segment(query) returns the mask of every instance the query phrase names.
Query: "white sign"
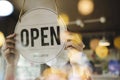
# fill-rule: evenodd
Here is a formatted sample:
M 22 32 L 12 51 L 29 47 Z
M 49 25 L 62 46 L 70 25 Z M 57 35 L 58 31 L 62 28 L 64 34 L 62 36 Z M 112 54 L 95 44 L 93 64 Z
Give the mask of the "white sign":
M 48 9 L 43 8 L 39 8 L 28 12 L 21 18 L 21 22 L 18 21 L 17 25 L 15 29 L 15 33 L 17 34 L 16 40 L 17 40 L 16 46 L 19 53 L 20 53 L 26 58 L 29 60 L 40 63 L 45 63 L 53 59 L 59 54 L 63 51 L 65 44 L 65 43 L 61 38 L 61 33 L 65 31 L 66 29 L 66 27 L 60 19 L 58 24 L 58 17 L 56 13 Z

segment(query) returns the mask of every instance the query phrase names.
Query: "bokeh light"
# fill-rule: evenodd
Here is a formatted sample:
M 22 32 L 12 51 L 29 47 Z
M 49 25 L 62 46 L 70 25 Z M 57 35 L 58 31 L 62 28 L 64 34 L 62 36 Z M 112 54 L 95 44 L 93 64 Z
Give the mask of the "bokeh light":
M 2 46 L 5 41 L 5 38 L 3 33 L 1 31 L 0 34 L 0 48 Z
M 93 12 L 94 8 L 94 5 L 92 0 L 80 0 L 78 3 L 78 11 L 83 15 L 88 15 Z
M 108 56 L 108 48 L 105 46 L 97 46 L 96 50 L 95 51 L 97 55 L 99 58 L 104 59 Z
M 0 0 L 0 16 L 6 16 L 10 15 L 13 11 L 14 7 L 13 9 L 13 6 L 9 1 L 5 0 Z
M 100 20 L 101 23 L 105 23 L 106 22 L 106 18 L 105 17 L 101 17 Z
M 118 37 L 115 37 L 114 42 L 114 44 L 115 48 L 120 49 L 120 36 L 116 36 Z
M 94 51 L 99 44 L 99 39 L 95 38 L 90 40 L 90 44 L 89 44 L 91 49 Z

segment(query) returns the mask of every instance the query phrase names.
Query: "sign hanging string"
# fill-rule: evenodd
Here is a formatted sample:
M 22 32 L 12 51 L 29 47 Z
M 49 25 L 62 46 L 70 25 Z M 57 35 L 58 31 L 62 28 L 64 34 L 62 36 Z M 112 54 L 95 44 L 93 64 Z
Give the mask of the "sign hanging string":
M 23 13 L 24 8 L 26 1 L 27 0 L 23 0 L 23 4 L 21 9 L 20 12 L 19 16 L 18 21 L 21 22 L 21 17 Z M 54 0 L 55 4 L 55 8 L 57 13 L 58 18 L 60 16 L 58 15 L 59 13 L 57 2 L 57 0 Z
M 24 9 L 25 3 L 26 0 L 23 0 L 23 4 L 21 10 L 20 11 L 19 18 L 18 19 L 20 23 L 21 21 L 21 17 Z
M 59 14 L 58 16 L 59 12 L 57 4 L 57 0 L 54 0 L 55 4 L 55 8 L 57 13 L 57 17 L 59 17 Z

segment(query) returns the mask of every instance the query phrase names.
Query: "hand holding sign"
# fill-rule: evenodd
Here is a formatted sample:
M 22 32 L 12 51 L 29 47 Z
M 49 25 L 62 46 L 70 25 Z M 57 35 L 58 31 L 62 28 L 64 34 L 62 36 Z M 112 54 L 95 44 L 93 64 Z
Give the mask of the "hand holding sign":
M 16 49 L 15 46 L 15 39 L 14 39 L 16 35 L 17 34 L 12 34 L 8 36 L 7 35 L 5 43 L 2 47 L 2 54 L 5 59 L 7 63 L 7 66 L 10 66 L 8 65 L 12 66 L 16 66 L 19 58 L 19 54 L 18 54 Z

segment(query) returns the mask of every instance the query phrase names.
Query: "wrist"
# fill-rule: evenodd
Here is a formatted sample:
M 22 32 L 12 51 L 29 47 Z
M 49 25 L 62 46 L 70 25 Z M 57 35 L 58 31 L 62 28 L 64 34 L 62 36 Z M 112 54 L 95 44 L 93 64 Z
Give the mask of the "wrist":
M 16 65 L 14 65 L 10 64 L 6 66 L 6 74 L 5 72 L 6 76 L 5 74 L 5 80 L 15 80 L 15 77 Z
M 17 65 L 11 64 L 7 64 L 7 68 L 16 68 Z

